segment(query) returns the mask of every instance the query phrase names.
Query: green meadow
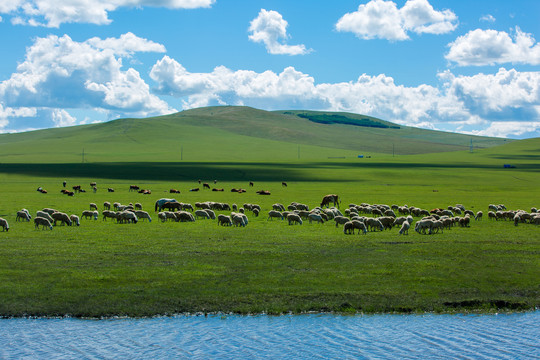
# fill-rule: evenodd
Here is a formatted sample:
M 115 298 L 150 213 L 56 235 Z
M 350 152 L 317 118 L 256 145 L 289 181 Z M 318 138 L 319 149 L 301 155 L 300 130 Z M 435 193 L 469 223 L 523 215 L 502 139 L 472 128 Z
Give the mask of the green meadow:
M 473 153 L 470 149 L 471 136 L 437 133 L 411 128 L 370 128 L 340 123 L 307 123 L 307 118 L 289 119 L 294 115 L 224 107 L 200 109 L 155 119 L 124 119 L 107 123 L 0 136 L 0 215 L 10 223 L 10 232 L 0 232 L 0 316 L 145 316 L 202 312 L 265 313 L 274 314 L 330 311 L 339 313 L 486 312 L 533 310 L 540 305 L 540 226 L 487 219 L 488 204 L 504 204 L 509 210 L 540 208 L 540 139 L 515 141 L 473 137 Z M 484 220 L 431 235 L 421 235 L 411 229 L 408 235 L 398 235 L 398 228 L 361 235 L 347 235 L 332 222 L 289 226 L 286 221 L 266 220 L 273 203 L 303 202 L 314 208 L 328 193 L 340 194 L 342 211 L 351 203 L 410 205 L 427 209 L 462 204 L 471 211 L 484 211 Z M 255 203 L 263 207 L 259 218 L 248 212 L 248 227 L 220 227 L 215 220 L 198 220 L 193 223 L 159 222 L 153 206 L 160 197 L 173 197 L 184 203 L 212 201 L 234 204 Z M 154 220 L 130 224 L 82 219 L 80 227 L 57 226 L 52 230 L 35 229 L 32 222 L 16 222 L 16 211 L 26 207 L 34 217 L 37 210 L 47 207 L 79 215 L 95 202 L 101 214 L 103 201 L 126 204 L 139 202 Z M 80 184 L 87 192 L 68 197 L 60 193 L 64 179 L 69 187 Z M 149 196 L 127 191 L 132 184 L 153 191 Z M 202 190 L 199 179 L 225 192 Z M 355 121 L 351 114 L 328 120 Z M 230 188 L 244 188 L 248 192 L 241 194 L 229 192 Z M 93 194 L 88 183 L 96 180 L 98 191 Z M 255 190 L 270 190 L 271 196 L 256 195 Z M 49 191 L 46 195 L 36 191 L 38 185 Z M 180 190 L 181 194 L 168 194 L 171 188 Z M 187 191 L 199 187 L 199 192 Z

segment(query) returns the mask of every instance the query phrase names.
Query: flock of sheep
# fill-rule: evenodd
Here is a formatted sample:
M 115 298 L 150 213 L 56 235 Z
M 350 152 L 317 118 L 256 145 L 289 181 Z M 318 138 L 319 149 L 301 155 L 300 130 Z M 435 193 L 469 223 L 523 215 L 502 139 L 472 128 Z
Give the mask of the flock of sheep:
M 339 197 L 335 193 L 323 197 L 320 206 L 311 209 L 305 204 L 293 202 L 286 207 L 282 204 L 276 202 L 268 212 L 267 220 L 286 220 L 289 225 L 301 225 L 306 221 L 318 223 L 334 222 L 336 227 L 342 225 L 344 234 L 361 234 L 392 229 L 399 226 L 399 235 L 408 235 L 409 230 L 415 223 L 414 230 L 420 234 L 434 234 L 457 225 L 461 227 L 469 227 L 472 219 L 482 221 L 483 211 L 475 213 L 459 204 L 445 208 L 437 208 L 429 210 L 415 207 L 378 204 L 350 204 L 342 213 L 339 207 Z M 218 202 L 196 202 L 194 207 L 190 204 L 180 202 L 175 199 L 162 198 L 156 201 L 155 210 L 160 221 L 191 222 L 201 219 L 217 220 L 217 225 L 244 227 L 248 225 L 249 220 L 246 213 L 250 212 L 254 217 L 258 217 L 262 211 L 261 205 L 244 203 L 242 207 Z M 36 229 L 52 229 L 55 225 L 80 226 L 80 218 L 99 220 L 98 206 L 94 203 L 89 203 L 89 210 L 82 211 L 81 216 L 47 208 L 37 211 L 33 221 Z M 110 219 L 119 223 L 135 224 L 140 220 L 152 221 L 150 214 L 143 210 L 140 203 L 124 205 L 105 201 L 101 214 L 103 221 Z M 540 214 L 535 207 L 529 212 L 522 210 L 507 210 L 505 206 L 489 204 L 488 220 L 512 220 L 515 226 L 521 223 L 540 225 Z M 20 209 L 16 215 L 16 221 L 31 221 L 32 217 L 27 209 Z M 0 227 L 5 231 L 9 231 L 9 223 L 0 217 Z M 216 215 L 216 212 L 229 212 L 229 215 L 222 213 Z M 96 184 L 92 183 L 94 190 Z M 415 217 L 419 219 L 415 222 Z
M 334 222 L 336 227 L 342 225 L 344 234 L 365 234 L 369 232 L 389 230 L 399 226 L 399 235 L 407 235 L 414 222 L 414 230 L 420 234 L 434 234 L 454 226 L 469 227 L 472 219 L 479 222 L 483 217 L 483 211 L 474 212 L 459 204 L 445 208 L 437 208 L 429 210 L 415 207 L 378 204 L 351 204 L 342 212 L 339 208 L 319 206 L 311 209 L 305 204 L 293 202 L 286 207 L 282 204 L 276 202 L 268 212 L 267 220 L 286 220 L 289 225 L 301 225 L 306 221 L 318 223 Z M 242 207 L 218 202 L 197 202 L 194 207 L 190 204 L 178 202 L 174 199 L 159 199 L 154 207 L 161 222 L 193 222 L 200 219 L 217 220 L 217 225 L 245 227 L 250 221 L 245 213 L 249 212 L 257 218 L 263 209 L 257 204 L 244 203 Z M 81 216 L 74 214 L 69 215 L 63 212 L 48 208 L 37 211 L 33 221 L 36 229 L 53 229 L 55 225 L 80 226 L 80 218 L 96 220 L 100 217 L 96 203 L 89 203 L 89 210 L 82 211 Z M 103 221 L 111 219 L 119 223 L 135 224 L 140 220 L 152 221 L 150 214 L 143 210 L 140 203 L 124 205 L 117 202 L 112 204 L 106 200 L 101 213 Z M 522 210 L 507 210 L 504 205 L 495 205 L 489 204 L 488 219 L 498 221 L 511 220 L 516 226 L 521 223 L 540 225 L 540 213 L 535 207 L 529 212 Z M 28 209 L 20 209 L 16 215 L 16 221 L 31 221 L 32 217 Z M 0 217 L 0 225 L 4 231 L 9 231 L 9 223 Z M 216 214 L 216 212 L 231 212 L 227 214 Z

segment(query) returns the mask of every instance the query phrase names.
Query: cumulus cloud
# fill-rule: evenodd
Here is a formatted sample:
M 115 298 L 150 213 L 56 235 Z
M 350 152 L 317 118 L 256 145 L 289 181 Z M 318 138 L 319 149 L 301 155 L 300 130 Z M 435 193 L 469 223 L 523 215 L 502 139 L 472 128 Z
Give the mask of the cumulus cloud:
M 19 64 L 15 73 L 7 80 L 0 82 L 0 102 L 5 108 L 16 109 L 26 108 L 49 109 L 101 109 L 110 113 L 137 116 L 143 116 L 163 114 L 175 111 L 168 104 L 151 93 L 149 87 L 134 68 L 123 70 L 122 58 L 133 56 L 137 52 L 164 52 L 165 48 L 161 45 L 136 36 L 130 32 L 118 38 L 101 39 L 93 38 L 83 42 L 76 42 L 66 35 L 60 37 L 52 35 L 45 38 L 38 38 L 27 50 L 24 62 Z M 50 116 L 55 124 L 64 124 L 71 119 L 64 113 L 58 111 Z M 17 117 L 15 112 L 10 117 Z
M 254 42 L 263 43 L 266 47 L 267 51 L 271 54 L 299 55 L 303 55 L 311 52 L 311 49 L 307 49 L 304 44 L 296 45 L 288 45 L 281 42 L 286 40 L 290 37 L 287 33 L 288 22 L 284 20 L 281 14 L 272 10 L 268 11 L 262 8 L 257 17 L 251 21 L 249 29 L 250 32 L 249 39 Z
M 247 105 L 271 110 L 280 109 L 306 109 L 340 111 L 347 111 L 375 116 L 400 124 L 434 129 L 457 128 L 464 132 L 488 135 L 498 128 L 497 136 L 520 135 L 516 127 L 501 125 L 506 123 L 515 125 L 525 121 L 534 136 L 536 127 L 530 125 L 540 120 L 540 73 L 501 69 L 493 75 L 455 76 L 449 71 L 439 74 L 439 87 L 422 84 L 413 88 L 394 83 L 394 79 L 383 74 L 372 76 L 364 74 L 354 81 L 338 83 L 316 83 L 314 78 L 289 66 L 279 73 L 270 71 L 258 72 L 243 70 L 233 71 L 223 66 L 216 67 L 211 73 L 191 73 L 174 59 L 164 55 L 151 70 L 151 78 L 158 83 L 158 92 L 182 99 L 184 108 L 226 104 L 233 105 Z M 489 124 L 497 122 L 498 126 Z
M 470 31 L 466 34 L 457 38 L 456 40 L 448 45 L 450 49 L 445 58 L 450 61 L 455 63 L 460 66 L 477 66 L 492 65 L 506 63 L 517 63 L 535 65 L 540 64 L 540 46 L 530 34 L 522 32 L 517 26 L 513 38 L 507 33 L 502 31 L 477 29 Z
M 397 4 L 392 1 L 378 0 L 373 0 L 367 3 L 359 5 L 358 10 L 354 12 L 343 15 L 336 24 L 337 31 L 352 32 L 358 37 L 364 39 L 385 39 L 393 41 L 409 40 L 408 32 L 411 31 L 418 34 L 424 33 L 437 34 L 443 34 L 453 31 L 457 26 L 457 16 L 450 10 L 436 11 L 427 0 L 408 0 L 402 8 L 398 9 Z
M 60 1 L 54 0 L 9 0 L 0 3 L 0 13 L 9 14 L 13 15 L 12 23 L 17 24 L 24 24 L 36 26 L 58 27 L 63 23 L 89 23 L 101 25 L 110 23 L 111 21 L 108 17 L 108 13 L 122 7 L 163 7 L 171 9 L 190 9 L 204 7 L 210 7 L 216 0 L 64 0 Z
M 52 112 L 52 119 L 55 125 L 55 127 L 59 127 L 72 126 L 77 124 L 77 119 L 69 114 L 66 110 L 62 109 L 54 109 Z

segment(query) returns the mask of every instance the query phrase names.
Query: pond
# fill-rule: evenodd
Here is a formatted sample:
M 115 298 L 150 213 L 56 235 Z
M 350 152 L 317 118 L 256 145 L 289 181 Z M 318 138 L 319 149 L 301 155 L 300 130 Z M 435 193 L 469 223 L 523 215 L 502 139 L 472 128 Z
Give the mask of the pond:
M 172 358 L 208 359 L 225 358 L 246 359 L 269 358 L 291 358 L 295 359 L 330 358 L 378 359 L 383 358 L 422 358 L 523 359 L 540 358 L 540 311 L 526 313 L 487 315 L 367 315 L 343 316 L 328 314 L 268 316 L 264 315 L 250 316 L 226 315 L 160 317 L 144 319 L 119 319 L 91 320 L 64 318 L 58 319 L 0 319 L 0 359 L 18 358 L 65 359 L 79 358 L 98 359 L 108 358 L 121 359 Z

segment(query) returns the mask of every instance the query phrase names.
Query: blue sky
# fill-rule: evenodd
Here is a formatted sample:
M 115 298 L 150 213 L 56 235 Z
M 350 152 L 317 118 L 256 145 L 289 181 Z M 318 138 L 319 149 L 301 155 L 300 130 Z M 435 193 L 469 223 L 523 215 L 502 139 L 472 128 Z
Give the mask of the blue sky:
M 540 44 L 540 2 L 536 1 L 362 0 L 319 1 L 243 0 L 62 0 L 10 0 L 0 3 L 0 132 L 12 132 L 106 121 L 122 117 L 142 117 L 165 114 L 201 106 L 220 105 L 246 105 L 268 110 L 301 109 L 344 111 L 366 114 L 405 125 L 471 134 L 519 138 L 540 137 Z

